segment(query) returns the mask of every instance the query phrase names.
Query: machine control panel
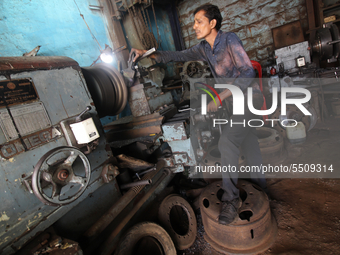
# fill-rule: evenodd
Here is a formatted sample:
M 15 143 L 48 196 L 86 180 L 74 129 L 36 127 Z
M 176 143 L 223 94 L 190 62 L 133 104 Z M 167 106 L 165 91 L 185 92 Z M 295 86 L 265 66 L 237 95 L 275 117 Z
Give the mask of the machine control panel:
M 32 103 L 16 105 L 0 109 L 0 126 L 6 140 L 1 141 L 0 152 L 1 157 L 8 159 L 16 155 L 46 143 L 62 136 L 61 130 L 59 126 L 53 126 L 42 102 L 32 102 Z

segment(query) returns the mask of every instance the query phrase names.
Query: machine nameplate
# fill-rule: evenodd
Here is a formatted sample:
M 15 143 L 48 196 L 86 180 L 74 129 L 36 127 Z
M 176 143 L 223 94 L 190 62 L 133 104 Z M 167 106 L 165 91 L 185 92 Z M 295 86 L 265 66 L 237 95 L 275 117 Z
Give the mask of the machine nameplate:
M 38 99 L 39 98 L 36 91 L 33 83 L 31 79 L 29 78 L 25 78 L 27 79 L 8 80 L 4 81 L 0 81 L 0 107 L 3 107 L 11 105 L 18 104 Z
M 57 127 L 52 127 L 48 129 L 26 136 L 6 144 L 0 146 L 0 151 L 1 157 L 8 159 L 13 157 L 14 156 L 31 149 L 44 144 L 62 136 L 63 136 L 59 126 L 55 126 Z

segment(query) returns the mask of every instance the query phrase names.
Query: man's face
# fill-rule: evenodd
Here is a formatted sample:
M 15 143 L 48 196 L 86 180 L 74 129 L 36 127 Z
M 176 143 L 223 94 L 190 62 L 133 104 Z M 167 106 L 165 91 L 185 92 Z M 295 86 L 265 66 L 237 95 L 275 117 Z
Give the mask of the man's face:
M 195 14 L 193 30 L 194 28 L 196 35 L 197 39 L 202 39 L 206 37 L 210 34 L 213 29 L 215 25 L 215 20 L 213 20 L 209 22 L 209 20 L 205 15 L 204 16 L 205 12 L 203 9 Z

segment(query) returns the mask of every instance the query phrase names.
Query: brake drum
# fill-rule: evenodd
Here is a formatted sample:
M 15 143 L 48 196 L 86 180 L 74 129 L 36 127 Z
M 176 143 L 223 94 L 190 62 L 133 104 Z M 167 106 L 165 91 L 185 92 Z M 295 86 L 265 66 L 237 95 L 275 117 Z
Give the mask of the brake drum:
M 237 184 L 240 191 L 240 196 L 242 200 L 242 204 L 238 211 L 238 219 L 229 225 L 222 225 L 218 223 L 218 219 L 222 206 L 221 198 L 223 193 L 221 186 L 222 182 L 215 182 L 206 187 L 200 197 L 200 205 L 205 234 L 204 239 L 216 250 L 224 254 L 252 254 L 261 252 L 269 248 L 274 241 L 277 233 L 277 223 L 270 210 L 268 197 L 258 186 L 249 182 L 240 179 Z

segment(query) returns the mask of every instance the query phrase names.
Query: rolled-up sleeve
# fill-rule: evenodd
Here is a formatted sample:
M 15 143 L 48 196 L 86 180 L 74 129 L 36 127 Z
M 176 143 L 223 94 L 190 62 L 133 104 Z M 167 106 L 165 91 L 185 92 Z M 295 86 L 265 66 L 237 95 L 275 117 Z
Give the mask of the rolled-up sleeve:
M 234 33 L 230 33 L 227 38 L 228 44 L 228 49 L 231 56 L 233 60 L 235 67 L 239 70 L 240 74 L 234 82 L 234 84 L 240 87 L 242 91 L 245 91 L 247 88 L 252 82 L 256 75 L 250 60 L 247 54 L 244 49 L 242 44 L 239 38 Z
M 199 60 L 204 61 L 205 61 L 204 53 L 202 44 L 200 43 L 188 49 L 181 51 L 158 51 L 154 53 L 156 62 L 161 63 L 166 63 L 174 61 L 175 62 L 197 61 Z

